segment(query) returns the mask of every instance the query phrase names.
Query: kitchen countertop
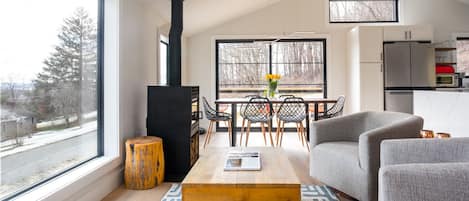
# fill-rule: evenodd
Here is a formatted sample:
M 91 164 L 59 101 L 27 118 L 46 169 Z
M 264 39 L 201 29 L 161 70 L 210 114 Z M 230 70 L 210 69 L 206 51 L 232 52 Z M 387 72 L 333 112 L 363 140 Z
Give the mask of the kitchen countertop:
M 436 91 L 454 92 L 460 92 L 469 93 L 469 88 L 436 88 Z

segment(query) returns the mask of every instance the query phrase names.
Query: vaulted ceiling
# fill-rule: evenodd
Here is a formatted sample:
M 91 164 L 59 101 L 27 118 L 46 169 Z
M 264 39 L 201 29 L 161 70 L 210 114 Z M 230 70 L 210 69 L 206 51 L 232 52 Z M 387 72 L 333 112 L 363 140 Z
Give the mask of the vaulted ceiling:
M 457 0 L 461 2 L 469 5 L 469 0 Z
M 282 0 L 184 0 L 184 35 L 189 36 L 203 31 L 207 29 L 256 11 L 281 1 Z M 154 9 L 158 14 L 167 24 L 170 22 L 171 14 L 171 0 L 140 0 L 148 4 L 150 4 L 152 9 Z M 469 0 L 453 0 L 465 4 L 469 6 Z
M 280 1 L 281 0 L 184 0 L 184 35 L 190 35 L 198 33 L 206 29 L 223 23 L 228 21 L 271 5 Z M 151 3 L 158 13 L 165 21 L 170 22 L 171 14 L 170 4 L 171 6 L 171 0 L 142 0 L 147 3 Z

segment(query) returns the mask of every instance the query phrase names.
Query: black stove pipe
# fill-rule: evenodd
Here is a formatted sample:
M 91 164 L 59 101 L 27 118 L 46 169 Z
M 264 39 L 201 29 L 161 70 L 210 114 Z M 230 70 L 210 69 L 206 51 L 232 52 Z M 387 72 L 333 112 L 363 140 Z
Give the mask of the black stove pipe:
M 171 26 L 169 36 L 169 67 L 168 71 L 169 77 L 168 82 L 169 86 L 181 86 L 181 40 L 183 28 L 183 0 L 171 0 Z

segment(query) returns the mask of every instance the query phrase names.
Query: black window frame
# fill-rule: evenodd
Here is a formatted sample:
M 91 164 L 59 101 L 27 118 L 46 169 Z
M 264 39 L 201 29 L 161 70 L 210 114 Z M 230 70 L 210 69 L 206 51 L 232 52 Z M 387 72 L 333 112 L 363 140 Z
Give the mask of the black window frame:
M 105 6 L 104 0 L 97 0 L 98 6 L 97 13 L 97 80 L 97 121 L 97 155 L 91 158 L 73 166 L 65 169 L 51 176 L 32 185 L 18 191 L 4 198 L 4 200 L 12 200 L 19 196 L 36 188 L 46 183 L 63 175 L 68 172 L 77 168 L 97 158 L 104 156 L 104 22 L 105 11 L 104 4 Z
M 456 37 L 456 41 L 469 41 L 469 37 Z M 465 75 L 465 78 L 469 78 L 469 75 Z
M 395 9 L 396 19 L 391 21 L 332 21 L 331 18 L 331 10 L 330 8 L 331 0 L 329 0 L 328 1 L 328 9 L 329 19 L 329 23 L 334 24 L 356 24 L 361 23 L 365 24 L 370 23 L 368 24 L 379 23 L 398 23 L 400 19 L 399 16 L 399 0 L 392 0 L 395 1 Z M 350 0 L 348 1 L 352 1 L 354 0 Z M 358 1 L 360 0 L 356 0 L 354 1 Z M 335 1 L 333 0 L 331 1 Z
M 222 43 L 243 43 L 266 42 L 275 42 L 279 43 L 284 42 L 322 42 L 323 46 L 323 62 L 324 60 L 323 69 L 323 98 L 327 98 L 328 85 L 327 82 L 327 38 L 296 38 L 294 39 L 235 39 L 219 39 L 215 40 L 215 93 L 216 99 L 219 99 L 219 68 L 219 45 Z M 269 73 L 272 73 L 272 43 L 269 46 L 269 63 L 268 65 L 269 69 Z M 218 121 L 216 124 L 216 131 L 227 131 L 227 128 L 220 127 Z M 252 131 L 260 131 L 260 128 L 251 128 Z M 242 129 L 239 127 L 234 128 L 238 131 Z M 292 129 L 286 128 L 287 131 L 293 131 Z M 216 108 L 218 112 L 218 105 L 217 103 Z

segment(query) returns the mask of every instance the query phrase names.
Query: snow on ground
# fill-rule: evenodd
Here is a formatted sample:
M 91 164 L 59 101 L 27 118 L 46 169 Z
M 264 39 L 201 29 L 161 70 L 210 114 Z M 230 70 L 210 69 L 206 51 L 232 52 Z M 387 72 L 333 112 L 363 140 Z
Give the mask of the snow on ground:
M 97 121 L 94 121 L 83 124 L 80 126 L 59 130 L 43 131 L 32 134 L 32 138 L 24 137 L 23 140 L 23 144 L 18 146 L 15 139 L 5 141 L 0 143 L 1 144 L 0 149 L 0 158 L 14 154 L 32 149 L 52 143 L 70 138 L 97 130 Z

